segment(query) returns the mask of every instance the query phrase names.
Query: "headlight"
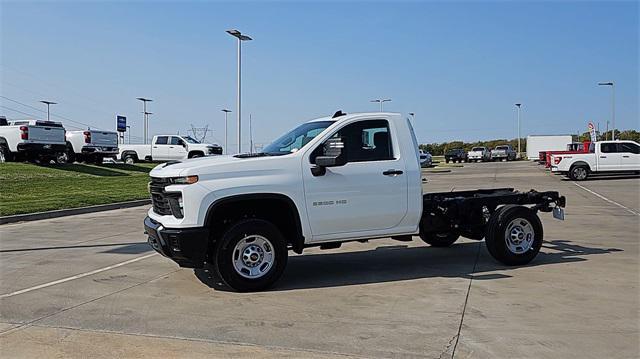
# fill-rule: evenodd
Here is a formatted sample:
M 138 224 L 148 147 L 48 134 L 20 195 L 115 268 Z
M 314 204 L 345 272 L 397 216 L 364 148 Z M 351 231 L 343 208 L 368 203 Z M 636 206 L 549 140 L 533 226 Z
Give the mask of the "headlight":
M 191 176 L 179 177 L 175 177 L 171 178 L 171 184 L 193 184 L 197 182 L 198 182 L 198 177 L 197 175 L 193 175 Z

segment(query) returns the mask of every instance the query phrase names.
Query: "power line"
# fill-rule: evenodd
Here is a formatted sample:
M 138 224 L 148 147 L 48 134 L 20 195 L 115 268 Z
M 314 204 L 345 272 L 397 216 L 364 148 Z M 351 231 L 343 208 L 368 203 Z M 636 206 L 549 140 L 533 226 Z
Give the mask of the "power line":
M 101 129 L 100 127 L 85 123 L 73 120 L 64 116 L 51 113 L 51 116 L 56 117 L 72 122 L 85 126 L 97 129 Z M 23 106 L 27 107 L 40 112 L 45 113 L 47 112 L 45 111 L 40 109 L 13 99 L 0 95 L 0 98 L 2 98 Z M 30 114 L 29 116 L 37 117 L 36 115 Z M 21 111 L 17 111 L 15 112 L 19 112 Z

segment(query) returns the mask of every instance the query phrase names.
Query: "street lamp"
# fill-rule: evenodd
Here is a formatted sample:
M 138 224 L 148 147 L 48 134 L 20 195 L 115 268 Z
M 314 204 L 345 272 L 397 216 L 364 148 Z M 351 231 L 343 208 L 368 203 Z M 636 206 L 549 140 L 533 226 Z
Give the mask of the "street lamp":
M 515 106 L 517 106 L 517 111 L 518 131 L 518 158 L 520 157 L 521 153 L 521 131 L 520 133 L 521 128 L 520 113 L 521 105 L 523 104 L 519 103 L 516 103 Z
M 241 153 L 241 45 L 242 41 L 249 41 L 253 39 L 247 35 L 243 35 L 239 30 L 233 29 L 225 31 L 232 36 L 236 37 L 238 39 L 237 48 L 237 149 L 238 153 Z
M 370 100 L 370 102 L 375 103 L 379 103 L 380 105 L 380 112 L 383 112 L 383 103 L 385 102 L 389 102 L 392 100 L 390 99 L 386 99 L 378 98 L 380 99 L 376 99 Z
M 613 81 L 609 82 L 601 82 L 597 84 L 600 86 L 611 86 L 612 90 L 612 125 L 611 134 L 612 140 L 615 140 L 615 85 Z
M 50 105 L 54 105 L 58 103 L 44 100 L 39 101 L 47 105 L 47 121 L 50 121 Z
M 148 119 L 147 115 L 148 115 L 146 108 L 147 102 L 152 102 L 153 100 L 141 97 L 138 97 L 137 100 L 139 100 L 143 102 L 143 124 L 144 140 L 144 144 L 147 144 L 148 130 Z
M 413 124 L 415 121 L 415 113 L 411 112 L 407 113 L 411 116 Z
M 226 154 L 228 150 L 227 133 L 227 119 L 228 113 L 232 112 L 232 111 L 227 109 L 223 109 L 220 111 L 224 112 L 225 120 L 225 144 L 224 151 Z

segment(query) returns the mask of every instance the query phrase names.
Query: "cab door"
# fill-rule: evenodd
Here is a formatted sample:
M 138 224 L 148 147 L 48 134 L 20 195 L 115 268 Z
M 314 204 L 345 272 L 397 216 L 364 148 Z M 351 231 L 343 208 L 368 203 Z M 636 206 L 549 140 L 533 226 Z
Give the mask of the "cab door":
M 620 142 L 619 145 L 619 150 L 621 157 L 620 162 L 621 170 L 628 171 L 636 171 L 640 170 L 640 147 L 638 144 L 631 142 Z
M 187 158 L 188 154 L 185 141 L 181 137 L 175 136 L 171 136 L 170 143 L 168 147 L 168 155 L 171 160 L 181 160 Z
M 612 142 L 606 142 L 600 144 L 600 152 L 597 159 L 598 163 L 598 171 L 619 171 L 621 162 L 622 154 L 618 150 L 618 143 Z
M 152 145 L 152 157 L 154 161 L 165 161 L 169 160 L 169 136 L 158 136 L 155 141 Z
M 398 225 L 407 212 L 408 181 L 405 166 L 405 160 L 400 155 L 399 147 L 393 143 L 393 133 L 387 120 L 362 120 L 350 123 L 337 130 L 332 137 L 339 137 L 343 140 L 347 164 L 336 167 L 327 167 L 325 174 L 314 176 L 310 169 L 315 166 L 315 157 L 321 153 L 324 144 L 320 144 L 308 157 L 303 157 L 303 175 L 306 206 L 312 234 L 312 241 L 326 239 L 332 235 L 350 233 L 355 236 L 362 232 L 389 229 Z

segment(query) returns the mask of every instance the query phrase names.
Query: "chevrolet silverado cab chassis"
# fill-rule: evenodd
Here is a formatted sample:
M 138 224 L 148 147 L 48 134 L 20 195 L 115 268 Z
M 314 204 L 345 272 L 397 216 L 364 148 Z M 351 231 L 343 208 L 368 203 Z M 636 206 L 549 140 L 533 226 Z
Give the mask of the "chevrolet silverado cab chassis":
M 155 250 L 184 267 L 199 268 L 210 264 L 227 286 L 239 291 L 255 291 L 264 289 L 276 282 L 286 267 L 289 249 L 300 254 L 306 247 L 337 248 L 344 242 L 390 237 L 399 240 L 411 240 L 415 235 L 434 247 L 450 246 L 461 236 L 478 240 L 485 239 L 490 255 L 506 265 L 523 265 L 534 259 L 540 250 L 543 238 L 543 228 L 537 212 L 553 212 L 554 217 L 563 219 L 565 199 L 556 192 L 518 192 L 511 188 L 423 194 L 418 146 L 409 120 L 395 113 L 375 113 L 345 114 L 339 111 L 335 115 L 304 123 L 276 140 L 259 153 L 197 158 L 162 164 L 153 169 L 149 186 L 153 205 L 144 221 L 149 243 Z

